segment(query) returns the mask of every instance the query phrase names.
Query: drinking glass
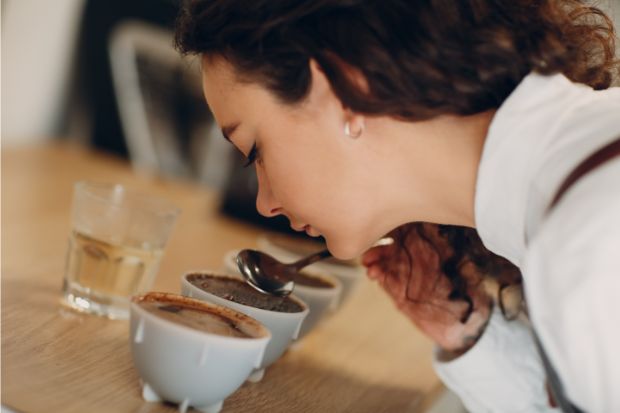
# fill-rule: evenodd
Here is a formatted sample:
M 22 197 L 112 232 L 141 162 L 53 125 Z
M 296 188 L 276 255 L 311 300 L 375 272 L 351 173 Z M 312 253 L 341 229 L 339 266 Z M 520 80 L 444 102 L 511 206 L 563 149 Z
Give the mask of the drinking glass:
M 171 203 L 163 199 L 133 191 L 117 184 L 106 184 L 82 181 L 75 184 L 74 188 L 69 242 L 63 286 L 63 299 L 69 306 L 83 312 L 119 319 L 129 318 L 129 296 L 144 292 L 152 286 L 167 241 L 180 211 Z

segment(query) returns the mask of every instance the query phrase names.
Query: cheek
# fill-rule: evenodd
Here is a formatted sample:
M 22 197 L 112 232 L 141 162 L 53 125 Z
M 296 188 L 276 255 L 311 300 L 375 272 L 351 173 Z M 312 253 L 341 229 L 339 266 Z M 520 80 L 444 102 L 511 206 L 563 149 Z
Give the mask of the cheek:
M 372 203 L 365 188 L 367 181 L 357 166 L 359 162 L 353 159 L 350 138 L 335 132 L 334 128 L 321 122 L 317 124 L 303 124 L 299 121 L 294 135 L 272 134 L 264 151 L 264 170 L 274 196 L 285 210 L 296 218 L 310 224 L 327 237 L 344 238 L 341 233 L 354 232 L 358 234 L 363 222 L 368 221 L 370 211 L 369 207 Z M 292 127 L 283 121 L 282 126 Z
M 291 162 L 291 158 L 278 162 L 277 167 L 268 166 L 265 171 L 274 196 L 285 211 L 295 219 L 311 225 L 324 236 L 331 251 L 339 258 L 347 259 L 359 256 L 382 234 L 375 236 L 371 226 L 374 221 L 372 206 L 374 202 L 359 188 L 355 189 L 352 178 L 341 171 L 335 171 L 327 165 L 317 165 L 317 161 L 310 165 L 303 162 Z
M 342 174 L 337 169 L 338 163 L 331 159 L 329 152 L 324 149 L 301 144 L 290 139 L 290 144 L 284 147 L 280 145 L 269 148 L 264 157 L 264 173 L 270 184 L 274 196 L 282 205 L 286 209 L 298 215 L 308 211 L 313 211 L 317 208 L 325 208 L 334 209 L 330 205 L 338 188 L 342 186 L 338 178 Z

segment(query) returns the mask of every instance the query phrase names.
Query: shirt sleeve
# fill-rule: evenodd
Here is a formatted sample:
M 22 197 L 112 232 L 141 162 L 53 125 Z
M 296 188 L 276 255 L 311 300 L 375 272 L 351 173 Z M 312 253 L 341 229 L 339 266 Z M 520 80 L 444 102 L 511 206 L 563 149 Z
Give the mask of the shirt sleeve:
M 440 350 L 436 349 L 434 362 L 435 370 L 446 386 L 460 397 L 467 410 L 473 413 L 499 412 L 504 413 L 560 412 L 560 410 L 549 406 L 545 383 L 545 374 L 528 325 L 520 321 L 506 321 L 497 307 L 493 312 L 487 327 L 475 346 L 458 358 L 444 362 L 439 359 Z

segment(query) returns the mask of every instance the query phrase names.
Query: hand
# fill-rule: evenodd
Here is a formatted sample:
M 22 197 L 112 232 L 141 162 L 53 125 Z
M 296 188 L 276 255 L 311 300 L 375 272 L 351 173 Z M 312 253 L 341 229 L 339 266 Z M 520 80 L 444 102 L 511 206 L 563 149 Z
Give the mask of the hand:
M 456 355 L 462 354 L 474 344 L 484 329 L 489 318 L 492 301 L 482 285 L 483 275 L 477 266 L 460 251 L 455 251 L 448 238 L 441 233 L 438 225 L 423 223 L 414 223 L 401 227 L 389 234 L 396 241 L 391 245 L 372 248 L 363 255 L 362 262 L 368 269 L 368 277 L 377 281 L 392 298 L 399 309 L 417 326 L 443 349 Z M 474 231 L 464 227 L 457 230 Z

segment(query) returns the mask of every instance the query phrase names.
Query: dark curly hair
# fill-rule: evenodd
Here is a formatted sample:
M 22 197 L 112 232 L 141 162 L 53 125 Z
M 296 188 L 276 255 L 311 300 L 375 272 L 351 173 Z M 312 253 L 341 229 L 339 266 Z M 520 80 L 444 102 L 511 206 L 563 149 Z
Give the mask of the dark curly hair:
M 619 73 L 615 56 L 613 24 L 603 12 L 578 0 L 207 0 L 189 0 L 182 9 L 177 22 L 175 45 L 182 53 L 224 57 L 235 68 L 240 79 L 263 84 L 285 103 L 299 103 L 307 94 L 311 79 L 308 61 L 315 59 L 326 75 L 336 95 L 350 110 L 369 115 L 385 115 L 408 120 L 421 120 L 444 114 L 470 115 L 498 107 L 531 70 L 542 74 L 563 73 L 572 80 L 600 89 L 609 87 L 613 75 Z M 363 89 L 350 75 L 351 70 L 359 71 L 368 82 L 368 90 Z
M 440 276 L 446 277 L 450 283 L 451 289 L 446 298 L 452 301 L 466 301 L 467 307 L 464 313 L 458 315 L 462 323 L 466 322 L 474 309 L 474 303 L 471 297 L 476 289 L 480 288 L 485 277 L 494 278 L 499 286 L 521 284 L 521 274 L 519 269 L 508 260 L 491 252 L 484 246 L 475 229 L 466 227 L 446 225 L 438 225 L 438 236 L 445 242 L 445 246 L 428 231 L 429 227 L 422 222 L 405 224 L 393 230 L 388 234 L 400 248 L 408 262 L 408 283 L 406 287 L 406 298 L 412 302 L 431 304 L 417 297 L 410 296 L 410 284 L 414 276 L 412 271 L 415 258 L 408 249 L 412 239 L 422 240 L 426 245 L 435 251 L 440 263 Z M 469 263 L 473 264 L 477 271 L 466 278 L 462 274 L 462 269 Z M 431 285 L 439 285 L 438 280 L 426 280 Z M 439 310 L 445 310 L 442 306 Z
M 234 0 L 189 0 L 178 17 L 175 45 L 182 53 L 221 57 L 230 62 L 240 80 L 262 84 L 283 102 L 291 104 L 301 102 L 308 92 L 311 80 L 309 62 L 313 58 L 323 70 L 335 94 L 351 110 L 371 116 L 387 116 L 412 121 L 428 119 L 443 114 L 468 115 L 499 107 L 525 76 L 532 71 L 542 74 L 562 73 L 570 79 L 597 89 L 608 88 L 620 69 L 614 55 L 614 29 L 610 20 L 602 11 L 578 0 Z M 513 265 L 486 250 L 474 229 L 441 226 L 440 234 L 453 246 L 454 254 L 443 263 L 443 271 L 454 287 L 448 299 L 471 301 L 459 268 L 468 259 L 483 271 L 499 277 L 515 273 Z M 369 87 L 361 87 L 351 75 L 352 71 L 363 75 Z M 407 231 L 421 231 L 421 226 L 402 227 L 399 236 L 404 237 Z

